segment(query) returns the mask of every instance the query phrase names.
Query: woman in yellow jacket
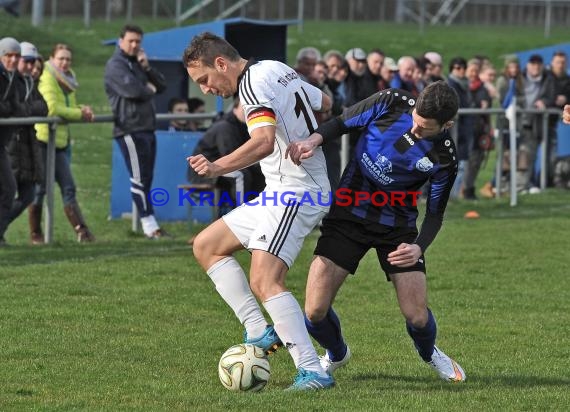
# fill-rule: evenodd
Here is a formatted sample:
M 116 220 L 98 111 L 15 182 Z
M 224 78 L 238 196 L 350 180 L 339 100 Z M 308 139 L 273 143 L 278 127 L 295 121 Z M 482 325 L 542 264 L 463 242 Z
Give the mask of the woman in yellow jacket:
M 40 78 L 38 89 L 48 105 L 48 116 L 58 116 L 66 120 L 79 120 L 92 121 L 94 117 L 92 109 L 88 106 L 79 106 L 76 102 L 75 91 L 78 86 L 74 72 L 70 69 L 72 52 L 68 45 L 58 43 L 54 48 Z M 64 211 L 75 231 L 79 242 L 94 241 L 94 237 L 89 230 L 85 222 L 76 199 L 76 188 L 71 171 L 67 150 L 70 142 L 70 130 L 68 124 L 58 124 L 56 133 L 55 179 L 60 188 L 64 205 Z M 46 179 L 43 178 L 38 186 L 30 215 L 30 227 L 32 239 L 32 243 L 41 243 L 43 238 L 41 231 L 41 213 L 43 201 L 46 191 Z M 37 124 L 36 128 L 41 158 L 44 164 L 41 169 L 45 178 L 45 163 L 49 133 L 48 124 Z

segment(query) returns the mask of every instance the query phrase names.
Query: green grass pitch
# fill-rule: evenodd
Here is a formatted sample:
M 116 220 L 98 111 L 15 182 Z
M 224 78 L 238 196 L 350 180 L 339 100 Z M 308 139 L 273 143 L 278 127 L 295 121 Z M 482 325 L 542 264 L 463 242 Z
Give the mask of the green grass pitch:
M 226 391 L 217 379 L 217 361 L 225 350 L 242 339 L 241 327 L 194 259 L 184 240 L 191 234 L 187 222 L 167 224 L 165 228 L 177 236 L 173 241 L 151 242 L 130 233 L 130 221 L 108 221 L 111 166 L 111 125 L 73 125 L 73 167 L 80 203 L 98 241 L 88 245 L 76 244 L 56 193 L 55 244 L 44 247 L 28 247 L 26 217 L 18 219 L 6 235 L 11 246 L 0 250 L 0 410 L 77 410 L 112 411 L 135 410 L 233 411 L 254 410 L 288 411 L 465 410 L 567 410 L 570 403 L 570 296 L 568 239 L 570 208 L 568 192 L 550 190 L 541 195 L 521 197 L 519 206 L 511 208 L 507 201 L 451 202 L 441 234 L 427 252 L 429 300 L 439 325 L 438 345 L 462 364 L 469 380 L 459 386 L 442 382 L 417 356 L 405 330 L 391 285 L 385 281 L 373 254 L 366 255 L 356 275 L 348 279 L 335 304 L 354 355 L 350 364 L 336 373 L 338 386 L 334 390 L 315 393 L 284 393 L 295 373 L 290 357 L 283 349 L 270 357 L 272 377 L 265 391 L 255 394 L 237 394 Z M 457 27 L 428 28 L 424 37 L 418 37 L 416 26 L 317 23 L 306 22 L 303 34 L 293 27 L 289 31 L 288 48 L 291 61 L 300 47 L 311 45 L 324 50 L 380 47 L 393 57 L 436 48 L 447 57 L 487 53 L 498 64 L 508 52 L 567 41 L 567 30 L 554 31 L 550 40 L 543 39 L 541 29 Z M 74 46 L 74 66 L 80 82 L 79 101 L 91 103 L 99 114 L 109 111 L 102 87 L 103 66 L 112 49 L 100 46 L 100 40 L 116 36 L 121 23 L 95 22 L 91 30 L 82 29 L 80 20 L 61 19 L 56 27 L 31 28 L 23 18 L 15 24 L 4 14 L 0 14 L 4 34 L 35 42 L 44 54 L 59 40 Z M 306 276 L 317 234 L 312 233 L 289 275 L 288 285 L 302 303 Z M 170 22 L 145 20 L 138 22 L 148 31 L 169 27 Z M 464 220 L 463 214 L 474 207 L 482 216 L 477 220 Z M 491 174 L 492 160 L 480 180 L 480 184 Z M 240 253 L 237 258 L 248 267 L 248 254 Z

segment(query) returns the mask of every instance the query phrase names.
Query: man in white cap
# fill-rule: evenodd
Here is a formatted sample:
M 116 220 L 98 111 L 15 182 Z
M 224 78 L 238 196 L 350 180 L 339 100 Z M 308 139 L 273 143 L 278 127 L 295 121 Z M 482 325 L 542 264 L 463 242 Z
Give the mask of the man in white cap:
M 383 63 L 380 74 L 381 74 L 381 79 L 379 83 L 379 90 L 383 90 L 389 88 L 390 88 L 390 84 L 398 70 L 398 67 L 394 59 L 386 56 Z
M 38 168 L 41 163 L 38 158 L 39 154 L 36 145 L 36 133 L 33 125 L 14 126 L 12 133 L 13 138 L 9 140 L 7 147 L 13 175 L 16 183 L 17 195 L 9 212 L 0 216 L 0 239 L 3 239 L 8 226 L 32 203 L 35 193 L 35 185 L 42 175 Z M 17 68 L 17 72 L 14 76 L 14 85 L 18 102 L 22 104 L 27 116 L 35 116 L 42 117 L 48 115 L 48 108 L 44 99 L 37 89 L 31 73 L 38 55 L 37 49 L 33 44 L 26 42 L 20 43 L 21 53 Z M 41 206 L 31 206 L 30 211 L 30 226 L 32 226 L 32 221 L 36 216 L 38 231 L 41 221 Z M 34 214 L 34 208 L 39 209 Z M 38 243 L 44 243 L 42 238 Z
M 346 59 L 349 65 L 351 72 L 358 76 L 362 76 L 366 70 L 367 60 L 367 55 L 362 48 L 354 48 L 347 51 L 345 55 L 345 59 Z
M 21 52 L 19 42 L 13 38 L 9 37 L 0 39 L 0 118 L 4 118 L 18 116 L 22 115 L 20 106 L 17 101 L 15 82 L 15 75 Z M 9 214 L 16 191 L 16 183 L 12 172 L 9 158 L 6 149 L 6 147 L 13 133 L 13 127 L 2 126 L 0 129 L 0 221 Z M 0 247 L 5 244 L 4 238 L 0 237 Z

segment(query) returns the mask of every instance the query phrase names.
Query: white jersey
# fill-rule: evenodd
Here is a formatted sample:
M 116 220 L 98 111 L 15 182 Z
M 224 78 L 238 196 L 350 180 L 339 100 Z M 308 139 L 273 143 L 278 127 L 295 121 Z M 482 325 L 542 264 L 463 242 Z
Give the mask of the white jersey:
M 260 127 L 276 126 L 276 138 L 273 153 L 260 161 L 261 168 L 266 180 L 267 190 L 281 192 L 289 189 L 297 193 L 305 191 L 328 193 L 330 188 L 324 155 L 320 147 L 315 150 L 314 156 L 302 162 L 301 166 L 295 165 L 291 160 L 284 157 L 287 146 L 292 142 L 306 139 L 318 126 L 312 110 L 320 110 L 322 103 L 322 92 L 317 88 L 301 80 L 293 68 L 277 61 L 265 60 L 246 66 L 239 82 L 239 97 L 244 109 L 249 133 Z

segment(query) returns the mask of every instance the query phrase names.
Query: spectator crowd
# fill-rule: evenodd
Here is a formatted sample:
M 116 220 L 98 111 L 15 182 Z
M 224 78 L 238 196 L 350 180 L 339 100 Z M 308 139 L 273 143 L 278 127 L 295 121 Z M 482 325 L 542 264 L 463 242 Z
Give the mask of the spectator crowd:
M 380 49 L 365 50 L 357 47 L 347 51 L 329 50 L 322 54 L 316 47 L 304 47 L 297 53 L 294 68 L 301 78 L 315 86 L 331 97 L 333 104 L 329 112 L 314 114 L 319 124 L 342 113 L 343 109 L 387 88 L 402 88 L 416 97 L 429 83 L 444 79 L 458 94 L 461 108 L 509 107 L 515 96 L 518 109 L 562 109 L 570 100 L 570 80 L 565 52 L 556 52 L 547 63 L 540 54 L 532 55 L 523 68 L 515 56 L 507 56 L 503 67 L 495 68 L 487 56 L 444 56 L 434 51 L 427 51 L 420 56 L 389 57 Z M 502 188 L 507 188 L 510 173 L 517 173 L 518 190 L 522 193 L 540 193 L 538 175 L 535 165 L 539 143 L 547 140 L 547 186 L 570 188 L 570 159 L 558 157 L 556 152 L 558 115 L 550 115 L 548 122 L 548 133 L 544 135 L 541 114 L 520 114 L 517 123 L 517 170 L 512 170 L 506 160 L 500 176 L 495 176 L 480 188 L 474 187 L 477 177 L 497 139 L 501 139 L 505 158 L 509 155 L 509 121 L 502 115 L 494 123 L 489 114 L 459 116 L 456 129 L 459 169 L 452 197 L 468 200 L 496 196 L 495 188 L 498 178 L 503 180 Z M 142 130 L 135 128 L 141 122 L 124 118 L 122 110 L 128 102 L 152 101 L 152 97 L 164 89 L 164 77 L 150 66 L 140 46 L 143 31 L 136 26 L 126 26 L 121 35 L 117 51 L 108 63 L 105 82 L 107 93 L 116 118 L 114 136 L 121 144 L 131 176 L 133 198 L 139 207 L 146 236 L 154 239 L 167 236 L 154 219 L 153 212 L 141 194 L 147 193 L 151 185 L 155 154 L 154 137 L 155 123 L 148 118 L 155 115 L 152 103 L 144 111 L 146 127 Z M 0 39 L 0 118 L 56 115 L 66 120 L 94 121 L 94 114 L 89 105 L 79 104 L 74 96 L 79 84 L 72 67 L 72 49 L 66 44 L 56 44 L 45 60 L 33 44 L 7 37 Z M 27 209 L 31 244 L 43 244 L 41 220 L 46 178 L 45 164 L 48 134 L 48 124 L 0 126 L 0 246 L 6 245 L 5 234 L 10 224 Z M 80 243 L 96 240 L 82 214 L 71 169 L 71 132 L 67 124 L 58 124 L 56 134 L 55 179 L 60 189 L 65 213 Z M 235 101 L 230 112 L 212 124 L 210 134 L 202 121 L 174 120 L 168 126 L 169 131 L 190 131 L 207 132 L 206 139 L 199 147 L 208 146 L 217 156 L 247 139 L 237 108 L 240 101 Z M 332 189 L 337 186 L 341 174 L 340 141 L 330 141 L 323 148 Z M 204 113 L 206 103 L 198 97 L 170 99 L 168 111 L 172 113 Z M 121 84 L 122 77 L 112 79 L 123 71 L 133 73 L 133 82 L 140 82 L 139 95 L 134 97 L 132 83 Z M 360 135 L 355 131 L 349 138 L 351 153 Z M 132 163 L 134 146 L 140 165 Z M 237 130 L 223 137 L 219 130 Z M 152 148 L 146 154 L 142 140 Z M 149 169 L 137 178 L 144 168 Z

